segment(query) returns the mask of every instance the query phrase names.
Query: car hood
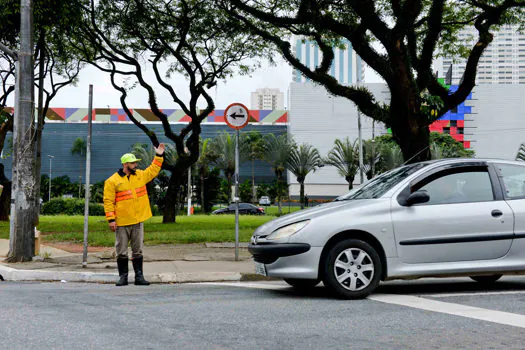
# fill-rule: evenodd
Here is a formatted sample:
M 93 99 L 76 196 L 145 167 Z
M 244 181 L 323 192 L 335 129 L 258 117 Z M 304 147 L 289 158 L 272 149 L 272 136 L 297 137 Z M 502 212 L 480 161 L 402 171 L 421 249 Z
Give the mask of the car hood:
M 268 235 L 276 229 L 287 225 L 301 221 L 315 218 L 324 215 L 328 212 L 332 212 L 342 210 L 350 210 L 353 208 L 362 208 L 363 206 L 367 206 L 371 204 L 377 203 L 378 199 L 366 199 L 362 200 L 351 200 L 335 201 L 327 203 L 286 215 L 270 221 L 258 227 L 254 232 L 254 236 Z

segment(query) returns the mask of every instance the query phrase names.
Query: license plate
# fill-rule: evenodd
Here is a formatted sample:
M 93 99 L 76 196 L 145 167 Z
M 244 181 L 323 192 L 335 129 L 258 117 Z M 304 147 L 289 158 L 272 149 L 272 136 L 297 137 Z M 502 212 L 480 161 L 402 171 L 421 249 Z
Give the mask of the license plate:
M 260 275 L 267 276 L 265 265 L 263 263 L 255 262 L 255 273 Z

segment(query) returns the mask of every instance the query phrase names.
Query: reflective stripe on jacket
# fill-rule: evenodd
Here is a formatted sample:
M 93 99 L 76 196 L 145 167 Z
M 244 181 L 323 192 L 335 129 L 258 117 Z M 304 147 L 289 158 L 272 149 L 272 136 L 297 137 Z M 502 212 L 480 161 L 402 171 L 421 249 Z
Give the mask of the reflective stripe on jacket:
M 152 215 L 146 188 L 146 184 L 155 178 L 161 169 L 163 157 L 156 156 L 150 166 L 144 170 L 136 170 L 135 175 L 126 175 L 121 169 L 106 180 L 104 186 L 104 207 L 106 215 L 106 219 L 110 222 L 115 221 L 117 226 L 124 226 L 136 224 L 144 221 L 151 217 Z

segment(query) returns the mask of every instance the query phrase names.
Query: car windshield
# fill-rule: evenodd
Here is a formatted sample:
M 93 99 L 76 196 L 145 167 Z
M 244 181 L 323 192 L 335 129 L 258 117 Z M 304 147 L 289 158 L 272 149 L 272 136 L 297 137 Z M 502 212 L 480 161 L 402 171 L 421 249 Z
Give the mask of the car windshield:
M 427 163 L 417 163 L 397 168 L 382 174 L 366 183 L 363 186 L 335 199 L 336 201 L 379 198 L 381 196 L 393 187 L 412 174 L 429 164 Z

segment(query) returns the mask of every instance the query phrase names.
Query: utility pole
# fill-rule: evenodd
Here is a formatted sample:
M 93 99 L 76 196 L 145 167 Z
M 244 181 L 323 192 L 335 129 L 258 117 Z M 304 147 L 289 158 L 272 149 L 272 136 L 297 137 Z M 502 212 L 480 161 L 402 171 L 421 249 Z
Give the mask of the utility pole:
M 34 232 L 35 218 L 34 218 L 38 185 L 35 172 L 34 133 L 34 92 L 33 53 L 34 49 L 33 40 L 33 19 L 32 0 L 21 0 L 20 5 L 20 50 L 17 55 L 18 60 L 16 66 L 16 87 L 15 114 L 13 130 L 14 142 L 12 181 L 12 194 L 10 232 L 10 249 L 8 255 L 8 262 L 31 261 L 34 254 Z
M 358 119 L 358 132 L 359 154 L 359 163 L 360 181 L 360 185 L 364 184 L 363 161 L 363 149 L 362 136 L 361 117 L 361 113 L 358 106 L 355 107 L 357 107 Z M 357 83 L 358 87 L 360 85 L 361 73 L 359 70 L 357 73 Z

